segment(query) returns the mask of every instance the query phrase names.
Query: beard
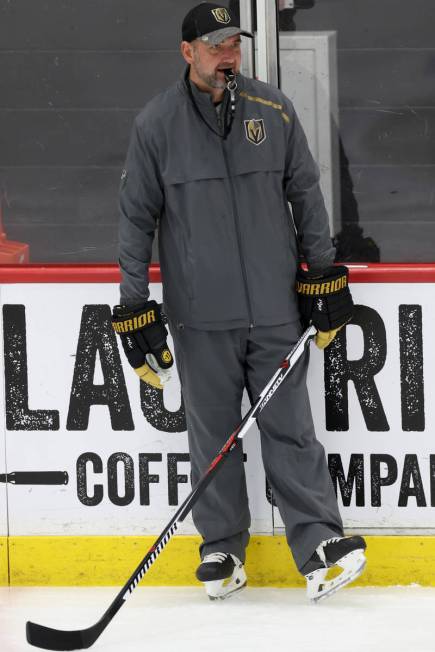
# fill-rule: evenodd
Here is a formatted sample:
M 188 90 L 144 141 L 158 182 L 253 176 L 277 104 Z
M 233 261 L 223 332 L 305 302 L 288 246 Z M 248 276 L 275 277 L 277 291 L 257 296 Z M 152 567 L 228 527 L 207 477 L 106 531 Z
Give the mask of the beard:
M 195 71 L 199 78 L 203 83 L 212 88 L 219 89 L 225 89 L 227 84 L 225 78 L 221 79 L 219 78 L 217 69 L 214 73 L 208 73 L 203 70 L 200 63 L 197 53 L 194 53 L 194 61 Z
M 196 72 L 198 76 L 201 80 L 203 82 L 208 86 L 212 88 L 219 89 L 226 89 L 226 83 L 225 79 L 219 79 L 217 73 L 213 73 L 209 74 L 205 73 L 202 69 L 196 66 Z

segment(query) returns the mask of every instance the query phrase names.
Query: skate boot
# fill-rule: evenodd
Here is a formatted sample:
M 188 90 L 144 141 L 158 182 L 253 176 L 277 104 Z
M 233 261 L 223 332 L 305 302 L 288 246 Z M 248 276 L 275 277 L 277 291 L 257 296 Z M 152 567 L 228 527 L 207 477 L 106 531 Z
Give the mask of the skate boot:
M 224 599 L 241 590 L 247 585 L 247 579 L 243 564 L 236 556 L 228 553 L 223 553 L 217 552 L 206 555 L 199 566 L 196 571 L 196 576 L 199 581 L 203 582 L 208 596 L 210 600 Z
M 307 598 L 314 603 L 331 595 L 360 576 L 367 562 L 364 553 L 366 544 L 363 538 L 358 536 L 350 537 L 336 537 L 321 542 L 306 565 L 304 566 L 303 571 L 307 581 Z M 327 575 L 331 567 L 341 568 L 342 572 L 329 579 Z

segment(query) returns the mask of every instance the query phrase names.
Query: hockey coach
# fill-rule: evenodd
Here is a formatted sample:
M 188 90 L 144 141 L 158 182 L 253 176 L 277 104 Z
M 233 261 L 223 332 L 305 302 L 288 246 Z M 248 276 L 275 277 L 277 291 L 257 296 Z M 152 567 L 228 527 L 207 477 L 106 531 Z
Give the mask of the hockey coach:
M 187 12 L 182 25 L 181 53 L 187 65 L 184 77 L 149 102 L 135 120 L 121 182 L 119 259 L 121 271 L 120 304 L 113 309 L 113 322 L 130 363 L 142 380 L 160 388 L 174 362 L 166 341 L 167 332 L 157 303 L 149 298 L 148 272 L 154 235 L 158 227 L 164 310 L 170 327 L 185 405 L 191 464 L 191 481 L 194 486 L 229 435 L 240 423 L 243 388 L 255 400 L 302 332 L 302 322 L 312 321 L 319 329 L 317 344 L 324 348 L 352 315 L 346 268 L 332 267 L 335 251 L 331 244 L 327 214 L 319 185 L 319 172 L 309 150 L 305 136 L 290 100 L 278 88 L 240 75 L 241 38 L 253 36 L 241 29 L 236 17 L 221 5 L 204 2 Z M 286 537 L 298 569 L 306 578 L 309 599 L 324 598 L 356 578 L 363 570 L 365 542 L 361 537 L 343 537 L 342 524 L 322 445 L 316 440 L 306 385 L 308 357 L 306 353 L 258 419 L 264 467 L 286 529 Z M 246 584 L 244 561 L 249 538 L 250 519 L 242 450 L 239 444 L 193 508 L 193 520 L 202 537 L 197 575 L 211 599 L 226 597 Z M 331 581 L 326 577 L 328 568 L 337 564 L 343 572 Z M 308 272 L 298 271 L 299 249 L 307 262 Z M 289 202 L 297 232 L 293 228 Z

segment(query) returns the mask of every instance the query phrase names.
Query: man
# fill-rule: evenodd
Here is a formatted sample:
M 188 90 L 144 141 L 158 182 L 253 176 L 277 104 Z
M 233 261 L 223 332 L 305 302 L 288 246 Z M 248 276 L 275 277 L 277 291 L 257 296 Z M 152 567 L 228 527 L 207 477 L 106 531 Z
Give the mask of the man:
M 165 313 L 169 322 L 185 404 L 193 486 L 241 419 L 241 402 L 244 386 L 255 399 L 301 334 L 301 319 L 294 287 L 298 260 L 298 243 L 291 223 L 290 202 L 302 250 L 318 285 L 310 285 L 310 274 L 303 274 L 301 299 L 306 318 L 311 318 L 313 287 L 333 287 L 337 272 L 330 267 L 334 257 L 317 169 L 291 102 L 277 88 L 240 76 L 240 37 L 247 34 L 228 10 L 213 3 L 202 3 L 190 10 L 183 21 L 181 52 L 188 66 L 184 79 L 150 101 L 135 121 L 120 191 L 120 229 L 121 305 L 114 308 L 114 323 L 130 363 L 142 379 L 161 388 L 160 379 L 173 363 L 166 341 L 166 333 L 156 302 L 149 301 L 148 272 L 154 233 L 158 222 Z M 308 596 L 318 600 L 355 578 L 363 569 L 365 542 L 359 537 L 343 538 L 342 524 L 323 449 L 315 436 L 306 387 L 308 356 L 304 357 L 259 418 L 263 464 L 286 528 L 287 539 L 300 572 L 307 577 Z M 250 519 L 241 445 L 231 455 L 193 509 L 194 522 L 203 538 L 197 575 L 212 599 L 224 597 L 246 585 L 244 565 Z M 349 319 L 349 292 L 333 295 L 341 317 L 324 322 L 321 346 L 330 342 L 337 329 Z M 339 580 L 326 581 L 327 568 L 337 562 L 344 570 Z M 317 299 L 315 306 L 328 306 L 329 299 Z

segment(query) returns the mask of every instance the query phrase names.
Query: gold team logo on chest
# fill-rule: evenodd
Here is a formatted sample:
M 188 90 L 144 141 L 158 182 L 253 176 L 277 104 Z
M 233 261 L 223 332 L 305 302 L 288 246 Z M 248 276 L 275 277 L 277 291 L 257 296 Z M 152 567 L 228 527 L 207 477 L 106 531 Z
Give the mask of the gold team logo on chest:
M 229 14 L 226 8 L 217 8 L 211 10 L 215 19 L 220 23 L 227 24 L 231 21 L 230 15 Z
M 250 119 L 245 121 L 244 119 L 245 133 L 247 140 L 255 145 L 260 145 L 266 138 L 265 126 L 263 119 Z

